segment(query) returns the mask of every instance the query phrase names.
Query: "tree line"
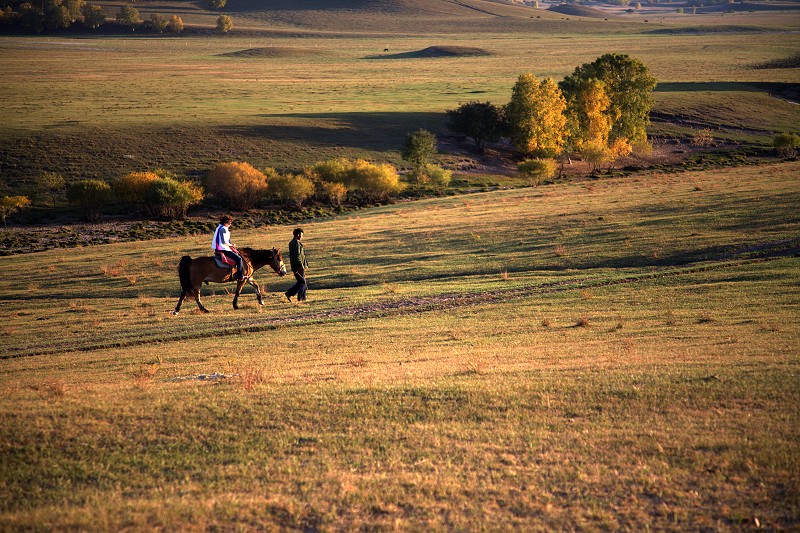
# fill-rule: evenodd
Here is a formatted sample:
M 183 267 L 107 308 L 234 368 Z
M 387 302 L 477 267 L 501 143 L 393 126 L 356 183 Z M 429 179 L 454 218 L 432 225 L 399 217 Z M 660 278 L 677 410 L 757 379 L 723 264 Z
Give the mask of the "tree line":
M 512 89 L 510 101 L 499 107 L 489 102 L 469 102 L 447 112 L 449 129 L 472 139 L 476 150 L 482 152 L 487 142 L 497 142 L 505 137 L 527 160 L 520 164 L 520 171 L 534 178 L 546 177 L 556 166 L 550 159 L 561 158 L 562 162 L 575 155 L 591 164 L 593 172 L 636 149 L 647 150 L 649 146 L 646 133 L 656 80 L 641 61 L 622 54 L 607 54 L 579 67 L 557 84 L 551 77 L 539 81 L 531 73 L 521 74 Z
M 33 0 L 25 2 L 16 2 L 9 0 L 0 0 L 0 27 L 14 27 L 37 33 L 80 26 L 94 30 L 107 23 L 112 14 L 98 5 L 88 3 L 84 0 Z M 158 13 L 152 13 L 148 19 L 144 20 L 137 9 L 129 4 L 124 4 L 113 14 L 113 19 L 118 25 L 133 31 L 137 30 L 158 33 L 167 32 L 177 34 L 184 31 L 183 19 L 177 15 L 166 16 Z M 231 17 L 227 15 L 220 15 L 216 22 L 216 30 L 220 33 L 226 33 L 232 29 L 233 25 Z M 225 6 L 225 0 L 211 0 L 210 7 L 219 9 Z

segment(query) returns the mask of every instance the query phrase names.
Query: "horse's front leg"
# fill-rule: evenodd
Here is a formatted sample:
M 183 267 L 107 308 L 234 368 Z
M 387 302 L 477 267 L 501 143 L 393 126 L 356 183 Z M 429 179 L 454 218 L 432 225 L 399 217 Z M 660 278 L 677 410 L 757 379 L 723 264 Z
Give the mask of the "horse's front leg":
M 245 282 L 245 280 L 239 280 L 241 281 L 237 281 L 237 284 L 233 301 L 233 307 L 236 311 L 237 310 L 239 309 L 238 304 L 238 299 Z
M 259 305 L 265 305 L 263 301 L 262 294 L 259 285 L 255 282 L 253 278 L 252 277 L 248 279 L 248 283 L 252 286 L 254 287 L 258 302 Z

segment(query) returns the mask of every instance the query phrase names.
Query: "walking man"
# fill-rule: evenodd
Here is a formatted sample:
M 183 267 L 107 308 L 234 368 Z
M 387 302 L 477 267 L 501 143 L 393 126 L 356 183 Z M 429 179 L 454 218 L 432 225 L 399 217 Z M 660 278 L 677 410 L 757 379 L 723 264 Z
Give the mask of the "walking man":
M 305 276 L 305 271 L 308 266 L 304 251 L 304 248 L 301 242 L 304 233 L 301 228 L 296 228 L 293 232 L 293 239 L 289 242 L 290 262 L 291 268 L 296 279 L 296 283 L 285 293 L 286 298 L 291 302 L 291 297 L 297 295 L 297 301 L 306 301 L 307 286 Z

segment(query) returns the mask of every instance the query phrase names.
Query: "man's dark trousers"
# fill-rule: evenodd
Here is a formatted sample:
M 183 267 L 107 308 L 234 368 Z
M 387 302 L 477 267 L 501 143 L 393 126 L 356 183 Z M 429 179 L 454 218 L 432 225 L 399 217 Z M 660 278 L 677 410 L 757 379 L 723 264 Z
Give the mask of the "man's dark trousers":
M 293 272 L 296 279 L 296 283 L 286 292 L 287 297 L 291 297 L 297 295 L 298 301 L 306 300 L 307 287 L 304 275 L 305 273 Z

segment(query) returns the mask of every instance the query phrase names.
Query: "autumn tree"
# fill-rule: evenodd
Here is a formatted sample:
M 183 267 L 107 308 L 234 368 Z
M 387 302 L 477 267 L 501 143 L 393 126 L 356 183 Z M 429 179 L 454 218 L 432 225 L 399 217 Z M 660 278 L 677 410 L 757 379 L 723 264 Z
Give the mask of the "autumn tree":
M 161 33 L 167 28 L 168 20 L 162 15 L 157 13 L 153 13 L 150 17 L 148 24 L 151 29 L 156 32 Z
M 577 67 L 573 73 L 565 78 L 559 85 L 568 102 L 575 100 L 580 92 L 587 87 L 585 81 L 593 79 L 603 82 L 605 91 L 609 101 L 607 113 L 611 121 L 611 128 L 608 141 L 612 142 L 618 139 L 625 139 L 630 145 L 646 139 L 646 128 L 649 123 L 649 115 L 653 101 L 652 92 L 656 85 L 656 79 L 650 75 L 648 68 L 640 61 L 623 54 L 605 54 L 593 62 Z
M 342 201 L 347 193 L 348 189 L 343 183 L 329 182 L 320 182 L 319 185 L 322 195 L 328 200 L 330 204 L 339 207 L 342 205 Z
M 39 194 L 49 196 L 52 202 L 53 211 L 54 209 L 55 211 L 57 198 L 66 190 L 66 183 L 64 177 L 58 173 L 50 172 L 44 172 L 36 177 L 34 183 L 35 189 Z
M 81 11 L 83 15 L 84 19 L 83 23 L 86 27 L 94 29 L 105 23 L 107 15 L 101 6 L 87 4 L 83 6 Z
M 167 30 L 172 33 L 180 33 L 184 30 L 184 26 L 182 18 L 176 15 L 172 15 L 167 26 Z
M 0 198 L 0 217 L 2 220 L 4 227 L 7 227 L 7 218 L 17 212 L 32 205 L 29 198 L 25 196 L 4 196 Z
M 545 157 L 553 157 L 562 151 L 567 135 L 565 111 L 566 102 L 558 87 L 550 77 L 539 83 L 532 74 L 522 74 L 512 89 L 511 100 L 504 110 L 512 143 L 521 153 Z
M 456 109 L 447 111 L 448 122 L 447 126 L 453 132 L 473 139 L 476 151 L 482 154 L 486 142 L 498 142 L 502 136 L 504 131 L 503 109 L 488 102 L 476 102 L 464 103 Z
M 227 0 L 209 0 L 209 4 L 212 9 L 220 9 L 224 8 L 227 4 Z
M 209 192 L 231 207 L 238 210 L 244 210 L 254 207 L 263 197 L 266 193 L 268 188 L 266 175 L 245 162 L 229 162 L 220 164 L 207 175 L 206 182 L 206 187 Z
M 116 21 L 120 24 L 128 27 L 135 31 L 135 29 L 142 21 L 139 14 L 139 11 L 130 5 L 125 3 L 116 14 Z
M 220 15 L 216 22 L 216 29 L 219 33 L 223 33 L 223 34 L 228 32 L 232 29 L 233 25 L 231 17 L 227 15 Z

